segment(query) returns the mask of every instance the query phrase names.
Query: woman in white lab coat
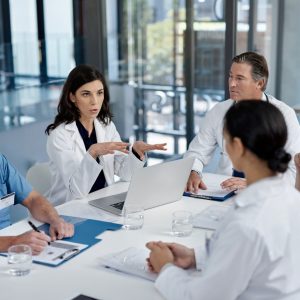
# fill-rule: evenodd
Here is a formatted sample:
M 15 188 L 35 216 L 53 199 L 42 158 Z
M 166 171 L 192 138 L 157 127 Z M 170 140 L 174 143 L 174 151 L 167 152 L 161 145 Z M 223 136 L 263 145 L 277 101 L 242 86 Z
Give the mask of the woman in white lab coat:
M 146 152 L 152 150 L 165 150 L 165 144 L 150 145 L 140 141 L 135 142 L 132 146 L 121 141 L 119 134 L 112 120 L 112 115 L 109 108 L 109 93 L 105 79 L 97 70 L 90 66 L 80 64 L 71 71 L 64 85 L 58 106 L 58 113 L 53 123 L 47 127 L 46 132 L 49 136 L 47 143 L 47 152 L 50 159 L 50 169 L 52 177 L 52 185 L 46 196 L 56 205 L 74 199 L 82 198 L 93 192 L 113 183 L 115 173 L 123 180 L 129 181 L 135 168 L 140 168 L 144 166 Z
M 283 179 L 282 175 L 286 170 L 291 157 L 284 149 L 287 137 L 287 128 L 283 115 L 276 107 L 269 103 L 261 101 L 246 100 L 239 102 L 231 107 L 225 115 L 224 124 L 224 136 L 226 144 L 226 150 L 236 170 L 244 172 L 248 187 L 236 196 L 232 207 L 210 239 L 206 239 L 203 247 L 195 250 L 175 243 L 151 242 L 147 243 L 147 247 L 151 250 L 149 258 L 149 266 L 152 271 L 160 273 L 154 285 L 163 295 L 165 299 L 170 299 L 241 300 L 259 299 L 264 300 L 276 300 L 283 299 L 296 300 L 300 299 L 300 197 L 299 192 Z M 201 270 L 199 276 L 192 276 L 183 269 L 194 268 Z

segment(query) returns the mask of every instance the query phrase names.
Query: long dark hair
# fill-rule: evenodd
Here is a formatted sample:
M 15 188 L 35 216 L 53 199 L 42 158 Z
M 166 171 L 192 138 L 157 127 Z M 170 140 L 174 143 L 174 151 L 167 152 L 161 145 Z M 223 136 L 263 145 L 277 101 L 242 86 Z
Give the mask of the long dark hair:
M 289 161 L 291 160 L 291 155 L 284 150 L 288 133 L 286 123 L 284 117 L 278 108 L 267 102 L 259 100 L 242 100 L 231 106 L 224 118 L 224 130 L 229 134 L 231 138 L 237 137 L 241 139 L 243 145 L 259 158 L 267 162 L 270 170 L 283 173 L 287 170 Z
M 78 89 L 83 85 L 96 80 L 100 80 L 103 85 L 104 91 L 104 100 L 100 111 L 97 117 L 100 121 L 106 125 L 108 125 L 112 119 L 112 115 L 109 108 L 109 102 L 110 98 L 108 88 L 104 77 L 101 73 L 91 66 L 87 65 L 77 65 L 69 74 L 63 87 L 59 102 L 57 109 L 58 113 L 55 118 L 54 123 L 47 126 L 45 133 L 49 135 L 51 131 L 61 124 L 66 123 L 68 124 L 79 119 L 80 117 L 80 112 L 73 102 L 70 101 L 70 93 L 75 94 Z

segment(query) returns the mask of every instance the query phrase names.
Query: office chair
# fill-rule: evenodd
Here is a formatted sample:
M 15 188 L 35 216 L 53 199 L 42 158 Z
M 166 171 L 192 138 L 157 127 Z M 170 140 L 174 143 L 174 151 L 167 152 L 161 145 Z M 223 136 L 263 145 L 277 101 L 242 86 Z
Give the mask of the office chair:
M 48 162 L 45 162 L 41 163 L 37 163 L 28 169 L 26 176 L 27 181 L 31 184 L 33 188 L 41 194 L 43 195 L 50 189 L 51 183 L 51 176 L 49 168 L 49 164 Z
M 47 162 L 43 163 L 37 163 L 30 167 L 26 175 L 26 180 L 32 185 L 34 189 L 43 195 L 47 192 L 50 187 L 51 183 L 51 175 L 49 169 L 49 164 L 50 163 Z M 27 209 L 23 206 L 18 204 L 10 207 L 10 211 L 11 221 L 12 224 L 21 220 L 28 217 L 29 213 Z

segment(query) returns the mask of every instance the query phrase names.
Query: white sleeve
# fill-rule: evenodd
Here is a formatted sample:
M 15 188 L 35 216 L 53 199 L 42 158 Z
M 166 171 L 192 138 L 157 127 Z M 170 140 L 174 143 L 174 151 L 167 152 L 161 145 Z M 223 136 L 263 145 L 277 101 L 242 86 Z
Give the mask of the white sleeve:
M 209 161 L 217 145 L 216 130 L 218 121 L 214 108 L 208 112 L 200 129 L 198 133 L 194 138 L 190 144 L 188 150 L 183 157 L 191 157 L 196 158 L 192 169 L 202 173 L 203 168 Z
M 74 199 L 85 197 L 89 192 L 103 167 L 87 152 L 83 154 L 83 157 L 80 161 L 76 156 L 73 147 L 73 141 L 60 131 L 52 131 L 47 141 L 47 152 L 50 159 L 55 165 L 59 172 L 63 180 L 65 186 Z
M 288 108 L 284 114 L 288 130 L 288 139 L 286 145 L 286 151 L 291 154 L 292 158 L 289 164 L 288 170 L 284 173 L 284 176 L 288 181 L 290 183 L 294 186 L 296 177 L 296 169 L 294 161 L 294 156 L 295 154 L 300 152 L 300 128 L 298 120 L 295 111 L 289 107 Z
M 129 153 L 128 155 L 121 152 L 120 152 L 114 156 L 114 170 L 115 174 L 119 176 L 122 180 L 126 181 L 130 181 L 132 175 L 135 169 L 143 167 L 146 161 L 146 158 L 143 162 L 135 156 L 132 152 L 132 147 L 130 147 Z M 117 142 L 121 141 L 120 136 L 114 124 L 111 122 L 110 127 L 112 138 L 111 142 L 112 141 L 116 141 Z
M 235 229 L 236 224 L 232 224 L 223 232 L 216 241 L 209 257 L 207 261 L 205 270 L 197 276 L 188 274 L 187 271 L 174 266 L 170 266 L 162 271 L 155 283 L 155 286 L 166 299 L 179 300 L 185 299 L 186 300 L 206 299 L 215 300 L 228 300 L 237 299 L 247 287 L 255 269 L 259 264 L 263 249 L 261 241 L 257 234 Z

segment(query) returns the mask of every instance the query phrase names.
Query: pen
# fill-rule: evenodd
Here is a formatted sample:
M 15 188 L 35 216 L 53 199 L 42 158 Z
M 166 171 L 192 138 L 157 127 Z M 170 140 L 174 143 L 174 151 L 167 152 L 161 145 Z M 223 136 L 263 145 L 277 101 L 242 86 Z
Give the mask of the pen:
M 71 249 L 70 249 L 66 251 L 58 256 L 52 259 L 54 261 L 58 259 L 68 260 L 69 259 L 76 255 L 80 250 L 81 249 L 75 248 Z M 70 256 L 67 256 L 68 255 Z
M 33 230 L 40 233 L 40 230 L 30 221 L 28 221 L 28 223 L 32 228 Z M 50 245 L 50 242 L 48 242 L 48 245 Z

